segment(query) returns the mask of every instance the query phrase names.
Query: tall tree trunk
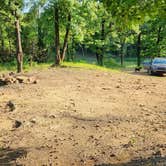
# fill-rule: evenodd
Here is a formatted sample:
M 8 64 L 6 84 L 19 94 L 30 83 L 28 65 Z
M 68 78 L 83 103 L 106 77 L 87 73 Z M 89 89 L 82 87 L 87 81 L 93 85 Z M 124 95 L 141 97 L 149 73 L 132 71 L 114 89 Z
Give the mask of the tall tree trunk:
M 85 54 L 84 49 L 84 45 L 79 44 L 79 45 L 81 49 L 82 55 L 84 58 Z
M 141 37 L 142 33 L 140 32 L 137 37 L 137 66 L 140 67 L 141 63 L 141 55 L 140 57 L 141 49 Z
M 0 29 L 0 33 L 1 43 L 1 50 L 2 56 L 4 54 L 5 46 L 4 42 L 3 29 Z
M 125 42 L 125 38 L 122 38 L 121 41 L 121 48 L 120 52 L 121 66 L 125 65 L 124 64 L 124 50 Z
M 56 54 L 55 63 L 56 65 L 60 65 L 61 61 L 60 50 L 60 41 L 59 26 L 59 10 L 57 4 L 55 4 L 54 7 L 54 22 L 55 36 L 55 42 Z
M 161 32 L 162 27 L 160 26 L 158 29 L 157 39 L 156 43 L 157 47 L 157 55 L 160 56 L 160 49 L 159 45 L 161 38 L 160 34 Z
M 98 47 L 96 47 L 96 57 L 98 65 L 100 65 L 100 60 L 99 55 L 100 57 L 99 53 L 100 51 Z
M 16 16 L 15 26 L 16 30 L 16 43 L 17 47 L 16 51 L 17 65 L 17 72 L 19 73 L 23 71 L 23 54 L 21 41 L 20 26 L 19 20 Z
M 61 60 L 63 63 L 63 59 L 64 60 L 67 48 L 69 35 L 71 22 L 71 15 L 69 12 L 68 17 L 68 21 L 67 19 L 68 22 L 66 28 L 66 32 L 64 40 L 63 48 L 62 51 Z
M 71 40 L 71 59 L 73 62 L 75 58 L 74 53 L 75 55 L 75 37 L 76 36 L 72 35 Z
M 70 60 L 70 56 L 69 45 L 67 45 L 67 59 L 68 63 Z
M 8 43 L 9 41 L 9 54 L 11 57 L 12 53 L 11 42 L 10 37 Z
M 121 59 L 120 57 L 121 61 L 121 66 L 125 65 L 124 64 L 124 56 L 123 51 L 124 43 L 122 43 L 121 46 L 121 51 L 120 55 Z
M 99 61 L 101 66 L 105 65 L 104 64 L 103 62 L 104 52 L 104 47 L 105 33 L 105 21 L 106 20 L 102 19 L 101 26 L 101 43 L 102 41 L 101 51 L 99 52 L 101 52 L 99 56 Z
M 4 40 L 2 36 L 1 44 L 2 50 L 2 55 L 4 53 L 5 47 Z

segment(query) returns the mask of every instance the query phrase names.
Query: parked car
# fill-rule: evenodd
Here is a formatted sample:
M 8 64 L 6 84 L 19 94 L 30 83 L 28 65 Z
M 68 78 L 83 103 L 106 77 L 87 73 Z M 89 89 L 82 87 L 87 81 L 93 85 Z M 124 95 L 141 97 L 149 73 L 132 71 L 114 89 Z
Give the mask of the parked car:
M 156 58 L 152 59 L 152 60 L 148 62 L 144 62 L 143 65 L 144 69 L 146 69 L 148 73 L 152 75 L 153 74 L 162 74 L 166 73 L 166 58 Z

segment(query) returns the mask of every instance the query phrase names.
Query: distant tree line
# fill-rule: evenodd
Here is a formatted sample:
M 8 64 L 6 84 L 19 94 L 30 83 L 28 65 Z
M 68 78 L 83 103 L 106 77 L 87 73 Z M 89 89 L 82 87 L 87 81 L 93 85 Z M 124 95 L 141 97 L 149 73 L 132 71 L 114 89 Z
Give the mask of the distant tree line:
M 31 0 L 27 1 L 19 0 L 3 0 L 0 4 L 0 63 L 10 62 L 16 59 L 17 65 L 17 72 L 22 72 L 23 68 L 23 61 L 27 60 L 31 66 L 33 61 L 39 62 L 47 62 L 49 59 L 49 55 L 54 54 L 53 65 L 60 65 L 65 59 L 73 61 L 76 50 L 81 50 L 84 55 L 84 50 L 88 50 L 96 56 L 96 60 L 99 65 L 104 65 L 104 57 L 112 55 L 120 57 L 121 65 L 124 66 L 124 60 L 126 56 L 137 57 L 137 65 L 141 66 L 141 57 L 145 57 L 166 56 L 166 5 L 164 0 L 141 0 L 143 1 L 136 0 L 132 1 L 128 0 L 123 1 L 119 0 L 40 0 Z

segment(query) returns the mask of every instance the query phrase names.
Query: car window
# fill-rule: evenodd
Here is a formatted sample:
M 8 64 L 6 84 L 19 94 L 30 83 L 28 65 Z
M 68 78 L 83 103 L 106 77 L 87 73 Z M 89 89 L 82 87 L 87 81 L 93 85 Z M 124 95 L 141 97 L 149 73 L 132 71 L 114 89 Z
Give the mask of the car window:
M 166 59 L 154 59 L 153 64 L 166 64 Z

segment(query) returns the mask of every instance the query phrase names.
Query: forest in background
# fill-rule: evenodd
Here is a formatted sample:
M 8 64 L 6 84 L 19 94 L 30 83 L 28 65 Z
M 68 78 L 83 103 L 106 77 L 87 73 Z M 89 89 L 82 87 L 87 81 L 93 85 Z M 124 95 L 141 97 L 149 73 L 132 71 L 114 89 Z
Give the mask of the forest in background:
M 95 58 L 98 65 L 111 65 L 115 60 L 119 59 L 119 65 L 124 66 L 125 59 L 135 58 L 137 67 L 141 65 L 141 59 L 159 56 L 166 56 L 166 4 L 165 0 L 114 0 L 33 0 L 4 0 L 0 5 L 0 63 L 2 64 L 17 65 L 17 72 L 23 72 L 23 64 L 28 64 L 31 66 L 35 63 L 51 63 L 55 65 L 59 65 L 66 61 L 76 61 L 78 54 L 83 60 L 85 57 L 90 58 Z

